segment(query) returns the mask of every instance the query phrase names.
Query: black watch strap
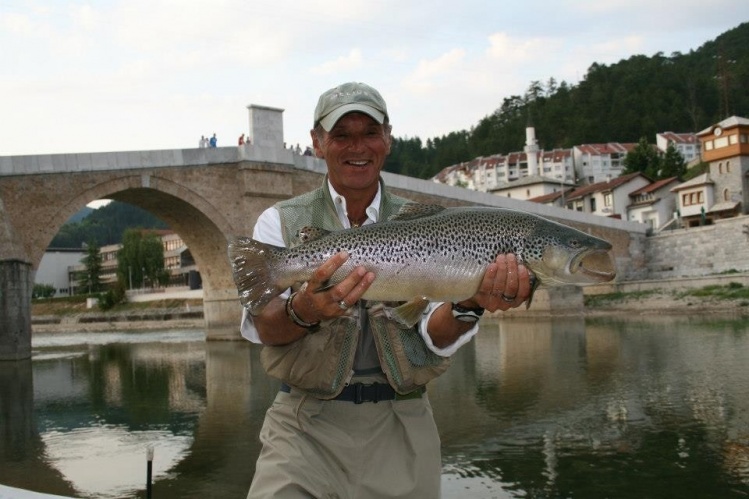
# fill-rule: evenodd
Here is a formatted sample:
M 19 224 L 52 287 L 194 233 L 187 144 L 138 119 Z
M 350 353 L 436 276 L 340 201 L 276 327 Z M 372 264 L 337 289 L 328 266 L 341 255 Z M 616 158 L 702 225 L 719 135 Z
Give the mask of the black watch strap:
M 485 309 L 480 307 L 474 308 L 464 307 L 456 303 L 451 303 L 451 310 L 454 318 L 461 321 L 466 322 L 477 322 L 484 313 Z

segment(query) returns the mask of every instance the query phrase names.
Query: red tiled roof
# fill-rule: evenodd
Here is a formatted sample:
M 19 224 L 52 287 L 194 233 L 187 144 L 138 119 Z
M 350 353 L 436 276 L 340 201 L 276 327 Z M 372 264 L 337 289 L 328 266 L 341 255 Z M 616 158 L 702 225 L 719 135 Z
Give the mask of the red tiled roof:
M 678 182 L 678 177 L 671 177 L 664 179 L 658 180 L 635 191 L 629 194 L 630 197 L 635 197 L 642 194 L 655 192 L 665 186 L 674 182 Z
M 583 186 L 574 190 L 569 194 L 568 199 L 577 199 L 596 192 L 603 192 L 610 191 L 626 183 L 639 176 L 643 177 L 649 181 L 647 177 L 641 173 L 636 172 L 629 174 L 620 176 L 610 181 L 599 182 L 591 185 Z
M 697 143 L 697 138 L 696 134 L 692 133 L 676 133 L 668 131 L 669 132 L 663 132 L 658 135 L 671 142 L 679 144 L 693 144 Z

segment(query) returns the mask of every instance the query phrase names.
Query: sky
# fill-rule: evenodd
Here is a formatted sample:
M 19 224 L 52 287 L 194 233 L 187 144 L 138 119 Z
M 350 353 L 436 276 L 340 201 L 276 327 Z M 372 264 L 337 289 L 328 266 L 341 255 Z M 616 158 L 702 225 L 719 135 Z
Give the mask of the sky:
M 427 139 L 470 128 L 501 106 L 504 98 L 523 94 L 532 81 L 578 83 L 593 63 L 612 64 L 635 55 L 686 53 L 749 20 L 749 2 L 742 0 L 493 0 L 209 0 L 105 0 L 84 2 L 60 0 L 1 0 L 0 5 L 0 92 L 0 156 L 195 148 L 201 136 L 216 134 L 219 146 L 235 146 L 240 133 L 249 133 L 248 104 L 282 108 L 286 143 L 308 145 L 314 107 L 321 92 L 347 81 L 363 81 L 377 88 L 386 99 L 395 137 Z

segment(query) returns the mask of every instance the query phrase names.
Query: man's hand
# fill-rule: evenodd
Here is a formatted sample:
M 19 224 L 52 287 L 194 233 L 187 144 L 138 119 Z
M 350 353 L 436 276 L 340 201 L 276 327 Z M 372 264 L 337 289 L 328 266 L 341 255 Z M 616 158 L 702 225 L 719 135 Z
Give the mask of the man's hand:
M 519 306 L 529 298 L 531 290 L 530 276 L 527 268 L 518 262 L 514 253 L 504 255 L 498 255 L 494 263 L 490 264 L 487 268 L 482 281 L 476 294 L 469 299 L 459 302 L 463 307 L 474 308 L 481 307 L 491 312 L 498 310 L 505 311 Z
M 293 303 L 295 312 L 306 321 L 315 322 L 341 316 L 361 298 L 375 279 L 375 273 L 366 271 L 362 266 L 355 267 L 341 282 L 330 288 L 323 291 L 319 291 L 331 278 L 336 271 L 348 260 L 349 256 L 346 252 L 341 252 L 334 255 L 314 271 L 313 275 L 298 292 Z

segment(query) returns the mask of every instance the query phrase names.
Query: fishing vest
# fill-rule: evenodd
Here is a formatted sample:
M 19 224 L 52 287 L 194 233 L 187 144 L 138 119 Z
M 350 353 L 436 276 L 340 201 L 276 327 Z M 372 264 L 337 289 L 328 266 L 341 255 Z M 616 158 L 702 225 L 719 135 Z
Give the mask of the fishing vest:
M 436 354 L 427 347 L 416 326 L 409 328 L 387 318 L 387 310 L 400 304 L 396 302 L 378 302 L 362 300 L 349 310 L 349 315 L 323 322 L 320 329 L 290 344 L 279 346 L 264 346 L 261 355 L 262 364 L 268 374 L 316 398 L 331 399 L 340 393 L 354 374 L 354 361 L 358 343 L 367 329 L 373 337 L 381 369 L 396 392 L 403 394 L 411 392 L 443 373 L 449 365 L 450 359 Z M 331 231 L 343 230 L 331 197 L 326 176 L 320 188 L 297 197 L 275 204 L 280 215 L 284 241 L 290 248 L 298 243 L 297 231 L 306 226 L 318 227 Z M 388 193 L 380 180 L 382 194 L 378 220 L 384 221 L 396 213 L 408 200 Z

